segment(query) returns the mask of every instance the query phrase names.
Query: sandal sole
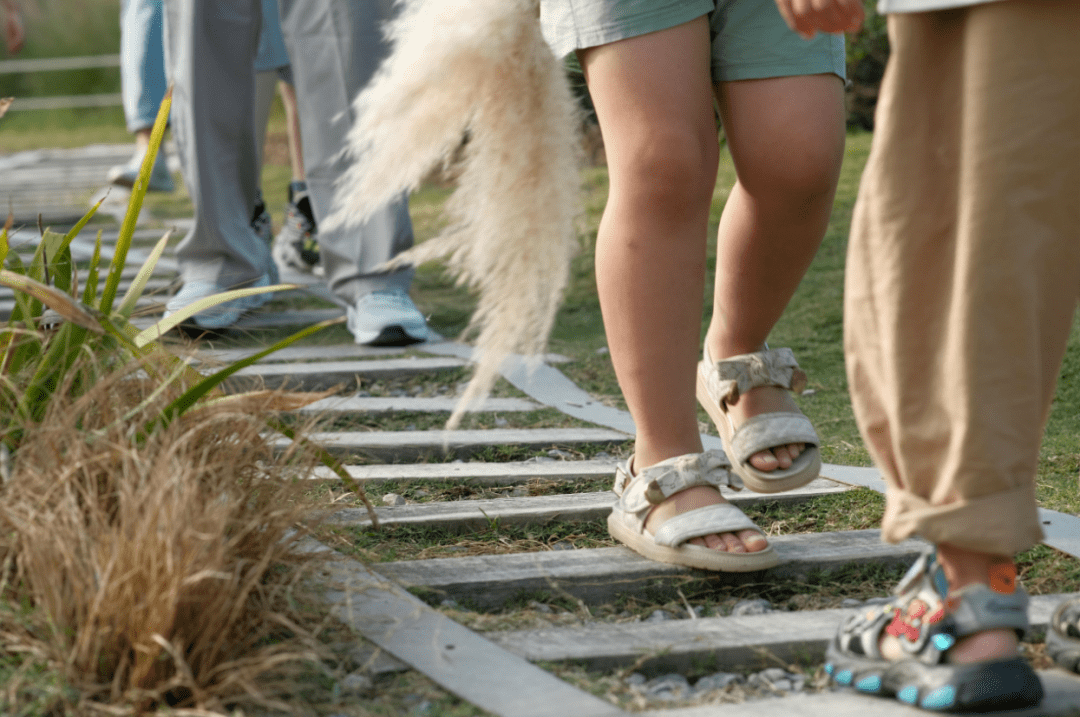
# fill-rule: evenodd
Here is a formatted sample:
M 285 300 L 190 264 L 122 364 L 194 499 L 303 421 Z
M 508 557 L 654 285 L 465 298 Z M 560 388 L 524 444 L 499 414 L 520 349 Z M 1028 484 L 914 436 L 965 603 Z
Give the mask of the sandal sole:
M 722 572 L 752 572 L 764 570 L 774 567 L 780 563 L 780 558 L 771 545 L 761 551 L 750 553 L 733 553 L 721 552 L 695 545 L 685 545 L 675 548 L 658 545 L 645 533 L 637 533 L 621 522 L 613 510 L 607 521 L 611 536 L 624 545 L 644 557 L 657 562 L 681 565 L 694 568 Z
M 914 659 L 897 662 L 886 662 L 863 659 L 841 653 L 831 642 L 826 654 L 825 670 L 836 683 L 865 694 L 886 697 L 929 711 L 954 713 L 1000 711 L 1034 707 L 1041 702 L 1044 692 L 1037 675 L 1024 659 L 1016 658 L 966 665 L 927 665 Z

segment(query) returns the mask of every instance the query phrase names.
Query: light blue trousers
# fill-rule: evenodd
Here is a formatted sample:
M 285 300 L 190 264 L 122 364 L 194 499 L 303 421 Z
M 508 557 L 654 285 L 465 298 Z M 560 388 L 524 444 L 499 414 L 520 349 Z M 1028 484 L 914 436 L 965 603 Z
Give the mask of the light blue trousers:
M 163 0 L 120 0 L 121 45 L 120 50 L 122 98 L 127 128 L 131 132 L 152 127 L 167 87 L 163 51 Z

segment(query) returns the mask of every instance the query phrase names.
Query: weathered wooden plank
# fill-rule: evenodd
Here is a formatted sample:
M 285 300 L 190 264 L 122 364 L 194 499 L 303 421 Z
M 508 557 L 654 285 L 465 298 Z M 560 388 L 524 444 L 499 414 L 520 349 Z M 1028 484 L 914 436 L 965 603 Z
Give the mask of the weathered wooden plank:
M 645 711 L 637 714 L 641 717 L 716 717 L 721 714 L 726 717 L 924 717 L 932 713 L 905 705 L 895 700 L 860 695 L 848 690 L 811 694 L 799 694 L 781 698 L 757 700 L 734 704 L 713 705 Z M 1038 671 L 1047 695 L 1037 708 L 985 714 L 1007 717 L 1075 717 L 1080 711 L 1080 678 L 1058 670 Z
M 488 633 L 487 638 L 530 661 L 557 662 L 571 661 L 603 672 L 634 663 L 636 670 L 650 676 L 671 672 L 708 671 L 746 671 L 798 661 L 823 659 L 825 647 L 845 617 L 865 608 L 796 611 L 778 611 L 754 616 L 669 620 L 652 623 L 597 623 L 578 626 Z M 1031 603 L 1030 617 L 1034 630 L 1044 630 L 1052 612 L 1060 602 L 1073 595 L 1034 596 Z
M 402 355 L 405 351 L 406 347 L 382 347 L 352 344 L 342 345 L 316 346 L 291 346 L 276 352 L 263 359 L 262 363 L 270 363 L 304 361 L 321 361 Z M 229 364 L 250 356 L 265 348 L 260 346 L 252 348 L 246 348 L 203 350 L 199 352 L 198 358 Z
M 268 387 L 286 386 L 295 390 L 318 391 L 340 386 L 355 388 L 361 380 L 380 380 L 404 378 L 458 369 L 465 365 L 462 361 L 450 358 L 411 358 L 315 362 L 311 363 L 259 364 L 247 367 L 238 372 L 232 383 L 239 386 L 246 385 L 245 377 L 257 377 Z
M 315 402 L 300 409 L 296 413 L 320 415 L 345 414 L 382 414 L 408 412 L 429 413 L 450 412 L 458 405 L 458 399 L 453 397 L 381 397 L 333 396 Z M 490 398 L 480 405 L 469 408 L 467 412 L 524 412 L 538 410 L 543 407 L 531 401 L 517 398 Z
M 607 429 L 587 428 L 574 428 L 568 429 L 552 428 L 548 429 L 523 429 L 402 431 L 398 432 L 330 432 L 309 434 L 308 438 L 333 453 L 341 455 L 363 455 L 385 462 L 398 462 L 445 455 L 449 453 L 459 456 L 473 455 L 493 446 L 506 445 L 536 449 L 558 446 L 568 447 L 626 442 L 631 437 Z M 282 437 L 271 442 L 276 448 L 283 449 L 290 444 L 289 439 Z
M 404 347 L 384 347 L 350 344 L 323 346 L 305 346 L 289 347 L 264 358 L 260 363 L 274 363 L 300 361 L 322 361 L 352 358 L 369 358 L 375 356 L 400 355 L 410 348 L 430 353 L 429 346 L 438 342 L 430 339 L 428 343 Z M 227 363 L 236 361 L 256 353 L 261 347 L 249 348 L 206 350 L 202 354 L 215 360 Z M 544 360 L 550 363 L 564 363 L 571 360 L 567 357 L 556 354 L 546 354 Z
M 609 491 L 545 496 L 503 498 L 422 503 L 397 507 L 376 508 L 380 525 L 420 525 L 460 532 L 485 529 L 496 519 L 500 525 L 515 526 L 541 525 L 553 522 L 564 523 L 578 523 L 604 520 L 611 511 L 614 495 Z M 844 492 L 850 488 L 828 481 L 817 480 L 807 486 L 786 493 L 768 496 L 743 492 L 722 491 L 732 503 L 743 506 L 766 502 L 794 503 L 820 496 Z M 348 509 L 334 514 L 333 523 L 358 526 L 370 524 L 366 510 Z
M 345 465 L 346 470 L 352 478 L 361 482 L 390 482 L 424 480 L 450 480 L 463 483 L 475 483 L 489 485 L 515 484 L 532 480 L 565 481 L 613 476 L 617 463 L 613 460 L 562 461 L 551 459 L 540 461 L 534 460 L 498 463 L 457 461 L 450 463 L 383 464 L 367 465 Z M 326 467 L 320 466 L 315 469 L 310 477 L 315 480 L 341 481 L 339 477 Z
M 265 312 L 257 312 L 243 317 L 229 330 L 243 332 L 296 326 L 300 328 L 318 323 L 325 320 L 339 318 L 345 314 L 343 309 L 323 309 Z M 160 317 L 147 316 L 135 319 L 131 322 L 141 331 L 159 321 Z
M 567 595 L 590 604 L 603 604 L 621 596 L 635 595 L 654 600 L 666 601 L 677 597 L 677 589 L 688 590 L 782 578 L 801 579 L 814 572 L 828 573 L 852 564 L 906 565 L 913 561 L 925 546 L 924 541 L 912 539 L 897 545 L 882 543 L 877 530 L 770 536 L 783 562 L 771 570 L 753 573 L 714 573 L 650 561 L 623 547 L 540 552 L 394 562 L 378 564 L 373 569 L 404 586 L 424 590 L 442 598 L 449 597 L 481 609 L 496 609 L 524 594 L 539 592 Z
M 500 717 L 628 717 L 617 707 L 574 687 L 494 644 L 429 607 L 397 586 L 374 574 L 358 562 L 339 559 L 330 564 L 331 578 L 341 587 L 327 592 L 326 598 L 336 615 L 359 633 L 399 659 L 409 664 L 454 694 Z

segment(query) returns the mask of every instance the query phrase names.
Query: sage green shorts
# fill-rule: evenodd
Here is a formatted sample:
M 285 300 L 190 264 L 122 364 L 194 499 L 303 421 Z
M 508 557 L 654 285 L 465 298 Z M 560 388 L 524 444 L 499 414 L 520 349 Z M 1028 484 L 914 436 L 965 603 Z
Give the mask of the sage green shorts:
M 777 10 L 774 0 L 541 0 L 541 22 L 545 38 L 558 58 L 575 50 L 601 45 L 677 26 L 703 15 L 708 15 L 712 34 L 712 75 L 715 82 L 801 75 L 833 73 L 845 80 L 845 49 L 843 35 L 818 34 L 812 40 L 805 40 L 789 29 Z

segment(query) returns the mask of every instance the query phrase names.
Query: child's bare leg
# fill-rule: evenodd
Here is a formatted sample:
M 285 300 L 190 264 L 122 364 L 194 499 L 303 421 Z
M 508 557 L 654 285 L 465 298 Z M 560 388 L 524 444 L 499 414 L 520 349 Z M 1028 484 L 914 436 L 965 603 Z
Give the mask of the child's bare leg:
M 598 231 L 596 254 L 597 283 L 611 354 L 619 382 L 637 427 L 635 470 L 675 456 L 703 451 L 697 423 L 695 388 L 704 282 L 707 223 L 715 177 L 718 152 L 709 65 L 710 51 L 709 31 L 704 16 L 684 25 L 579 52 L 604 137 L 610 176 L 609 200 Z M 674 514 L 724 500 L 712 487 L 694 487 L 673 496 L 653 510 L 645 525 L 650 532 Z M 711 535 L 690 542 L 733 551 L 762 550 L 767 544 L 758 532 L 743 531 L 737 534 Z
M 293 182 L 305 181 L 306 177 L 303 160 L 296 94 L 293 85 L 279 80 L 278 87 L 286 118 L 286 126 L 291 170 Z
M 759 350 L 790 300 L 816 252 L 827 228 L 843 154 L 845 127 L 842 81 L 833 74 L 825 74 L 719 83 L 715 91 L 738 179 L 725 206 L 719 229 L 713 314 L 706 339 L 713 360 Z M 759 413 L 798 410 L 787 391 L 774 387 L 759 387 L 742 396 L 729 412 L 736 425 Z M 794 443 L 757 454 L 749 462 L 761 471 L 788 468 L 804 447 Z

